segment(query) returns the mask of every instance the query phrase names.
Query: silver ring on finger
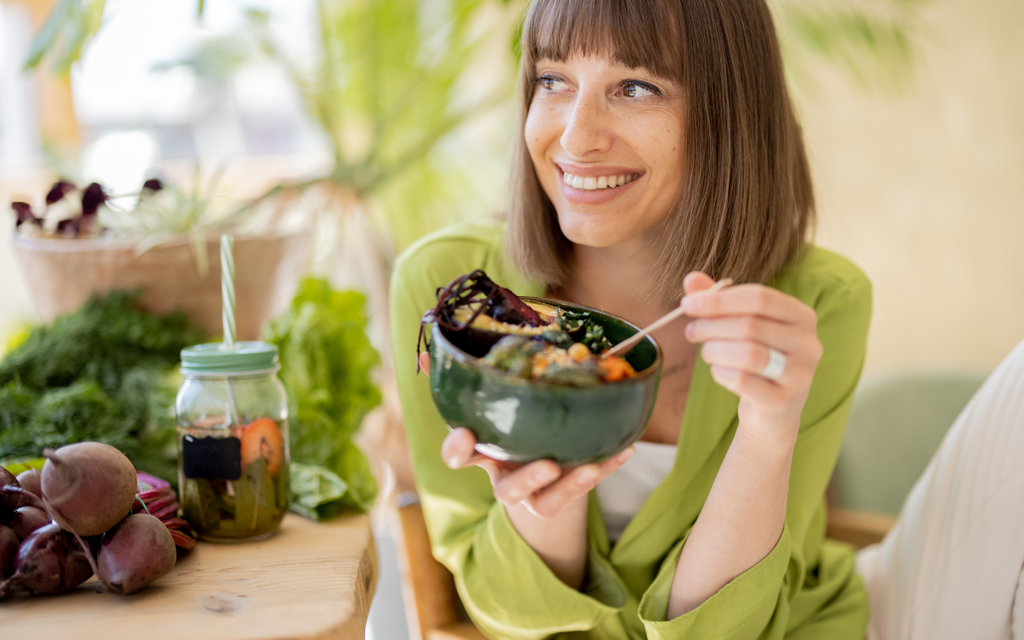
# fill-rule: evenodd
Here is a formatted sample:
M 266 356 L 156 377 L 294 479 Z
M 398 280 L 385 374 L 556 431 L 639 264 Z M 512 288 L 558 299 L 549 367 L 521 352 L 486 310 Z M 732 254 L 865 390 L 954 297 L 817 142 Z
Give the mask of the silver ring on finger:
M 784 374 L 786 366 L 786 359 L 785 355 L 775 349 L 769 348 L 769 359 L 767 364 L 762 370 L 759 375 L 767 380 L 776 381 Z

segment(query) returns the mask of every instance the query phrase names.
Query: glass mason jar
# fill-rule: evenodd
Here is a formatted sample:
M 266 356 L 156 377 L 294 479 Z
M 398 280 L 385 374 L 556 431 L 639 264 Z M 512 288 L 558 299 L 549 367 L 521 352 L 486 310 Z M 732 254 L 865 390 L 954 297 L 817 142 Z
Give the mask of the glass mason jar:
M 239 342 L 230 350 L 220 343 L 196 345 L 181 351 L 181 372 L 186 378 L 176 397 L 180 500 L 185 518 L 203 540 L 222 542 L 248 541 L 267 537 L 278 527 L 289 506 L 289 455 L 286 393 L 276 374 L 279 367 L 276 345 L 259 342 Z

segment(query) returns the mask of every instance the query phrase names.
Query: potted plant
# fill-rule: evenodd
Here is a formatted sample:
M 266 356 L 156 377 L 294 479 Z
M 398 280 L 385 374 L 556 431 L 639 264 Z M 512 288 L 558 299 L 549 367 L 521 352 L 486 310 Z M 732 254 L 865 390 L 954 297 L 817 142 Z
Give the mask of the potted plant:
M 141 289 L 137 304 L 146 310 L 162 314 L 178 309 L 184 310 L 192 324 L 215 336 L 221 329 L 219 233 L 235 233 L 237 334 L 240 339 L 256 339 L 265 321 L 285 310 L 308 263 L 310 240 L 309 233 L 288 233 L 272 227 L 260 233 L 245 232 L 247 220 L 236 214 L 225 214 L 215 199 L 197 185 L 190 191 L 149 179 L 137 196 L 112 199 L 97 182 L 81 188 L 62 180 L 54 184 L 41 207 L 18 201 L 11 204 L 17 215 L 16 228 L 11 241 L 28 284 L 33 303 L 44 322 L 80 307 L 90 296 L 120 289 Z M 133 199 L 129 206 L 117 203 Z

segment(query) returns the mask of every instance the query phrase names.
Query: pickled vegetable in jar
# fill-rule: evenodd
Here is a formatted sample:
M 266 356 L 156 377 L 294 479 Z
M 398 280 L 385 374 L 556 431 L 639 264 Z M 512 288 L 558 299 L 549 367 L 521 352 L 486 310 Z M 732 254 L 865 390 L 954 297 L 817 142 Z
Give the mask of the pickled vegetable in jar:
M 279 368 L 276 345 L 260 342 L 238 342 L 231 349 L 220 343 L 197 345 L 183 350 L 181 371 L 185 378 L 176 399 L 179 464 L 179 491 L 184 517 L 203 541 L 234 542 L 266 538 L 278 527 L 288 509 L 289 497 L 289 466 L 287 400 L 283 386 L 276 375 Z

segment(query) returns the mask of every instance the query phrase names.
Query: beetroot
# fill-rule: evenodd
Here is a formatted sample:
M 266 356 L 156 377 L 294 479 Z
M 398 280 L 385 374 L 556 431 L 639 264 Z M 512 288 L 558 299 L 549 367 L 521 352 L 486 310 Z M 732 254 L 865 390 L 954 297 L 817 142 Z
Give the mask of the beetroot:
M 21 597 L 37 594 L 55 593 L 69 589 L 87 580 L 94 573 L 86 555 L 70 534 L 63 531 L 55 522 L 35 531 L 22 541 L 14 562 L 14 574 L 0 584 L 0 600 L 9 597 Z
M 145 514 L 133 514 L 122 521 L 113 529 L 103 536 L 97 560 L 99 577 L 106 590 L 119 594 L 134 593 L 169 572 L 176 562 L 175 544 L 166 526 L 155 517 Z
M 85 537 L 101 534 L 111 529 L 131 511 L 136 491 L 136 472 L 128 458 L 114 447 L 97 442 L 83 442 L 62 447 L 55 451 L 47 448 L 43 453 L 47 460 L 42 471 L 41 488 L 51 516 L 64 529 Z
M 19 539 L 23 540 L 36 530 L 50 523 L 50 518 L 46 512 L 38 507 L 28 506 L 24 506 L 18 508 L 6 518 L 4 523 L 17 535 Z
M 19 486 L 19 483 L 15 476 L 5 469 L 4 467 L 0 466 L 0 486 L 10 485 Z
M 13 563 L 16 556 L 19 545 L 19 540 L 15 533 L 8 527 L 0 525 L 0 581 L 6 579 L 13 571 Z
M 17 481 L 22 488 L 38 496 L 42 496 L 41 487 L 41 475 L 39 471 L 35 469 L 30 469 L 23 472 L 17 476 Z
M 39 497 L 15 485 L 8 485 L 0 487 L 0 517 L 12 513 L 20 507 L 29 506 L 33 506 L 45 510 L 45 506 Z
M 169 530 L 175 545 L 185 550 L 191 550 L 195 545 L 195 535 L 187 522 L 177 516 L 180 505 L 175 493 L 168 482 L 139 470 L 138 475 L 138 499 L 133 506 L 133 513 L 147 512 L 161 521 Z

